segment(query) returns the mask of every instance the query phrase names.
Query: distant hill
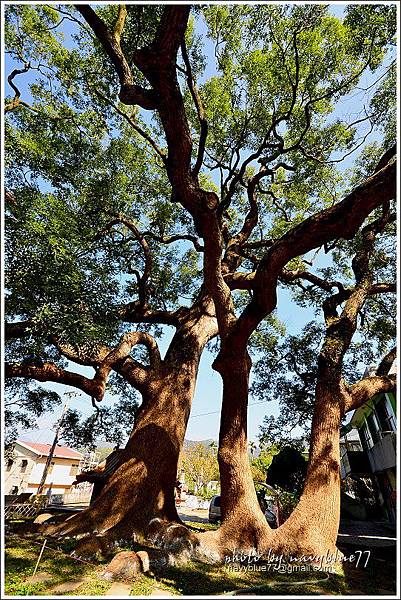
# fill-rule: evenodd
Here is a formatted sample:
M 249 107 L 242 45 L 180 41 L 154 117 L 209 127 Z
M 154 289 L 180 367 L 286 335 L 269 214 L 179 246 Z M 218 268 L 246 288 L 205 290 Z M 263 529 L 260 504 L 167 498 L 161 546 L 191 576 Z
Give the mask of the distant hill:
M 212 439 L 200 440 L 197 441 L 184 439 L 184 443 L 183 448 L 186 449 L 198 444 L 201 444 L 206 447 L 209 447 L 213 440 L 217 445 L 217 441 Z
M 96 453 L 98 457 L 99 462 L 103 461 L 112 451 L 115 445 L 115 444 L 103 441 L 99 441 L 96 449 Z M 199 441 L 190 440 L 184 439 L 183 449 L 186 450 L 198 444 L 202 444 L 205 448 L 209 448 L 211 443 L 215 441 L 217 445 L 217 441 L 212 439 L 201 440 Z M 123 443 L 120 447 L 124 447 Z
M 99 441 L 97 446 L 96 451 L 101 454 L 103 458 L 109 454 L 110 454 L 115 445 L 112 443 L 108 443 L 104 441 Z M 183 448 L 186 449 L 198 444 L 202 444 L 207 449 L 214 440 L 217 445 L 217 440 L 210 439 L 200 440 L 191 440 L 185 439 L 184 441 Z M 124 447 L 123 443 L 120 447 Z

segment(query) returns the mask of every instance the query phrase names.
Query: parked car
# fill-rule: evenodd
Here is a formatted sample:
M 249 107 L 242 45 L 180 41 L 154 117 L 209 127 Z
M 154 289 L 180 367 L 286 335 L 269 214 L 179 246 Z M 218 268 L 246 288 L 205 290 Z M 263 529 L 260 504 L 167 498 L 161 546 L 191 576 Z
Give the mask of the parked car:
M 256 491 L 259 503 L 267 521 L 271 528 L 276 528 L 279 524 L 279 517 L 278 494 L 274 488 L 265 484 L 257 484 L 257 488 L 262 487 Z M 221 521 L 221 499 L 220 495 L 216 495 L 211 498 L 209 509 L 209 522 L 213 524 Z
M 221 507 L 220 502 L 221 498 L 220 495 L 214 495 L 211 500 L 210 502 L 209 509 L 209 522 L 213 524 L 218 523 L 221 519 Z

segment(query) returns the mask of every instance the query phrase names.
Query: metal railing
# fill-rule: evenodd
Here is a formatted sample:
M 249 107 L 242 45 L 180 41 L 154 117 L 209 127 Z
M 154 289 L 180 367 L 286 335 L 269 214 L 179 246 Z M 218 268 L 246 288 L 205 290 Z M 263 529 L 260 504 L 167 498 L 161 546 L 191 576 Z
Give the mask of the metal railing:
M 6 506 L 4 511 L 5 517 L 5 521 L 16 519 L 36 516 L 42 507 L 39 504 L 25 503 L 23 504 L 13 504 Z

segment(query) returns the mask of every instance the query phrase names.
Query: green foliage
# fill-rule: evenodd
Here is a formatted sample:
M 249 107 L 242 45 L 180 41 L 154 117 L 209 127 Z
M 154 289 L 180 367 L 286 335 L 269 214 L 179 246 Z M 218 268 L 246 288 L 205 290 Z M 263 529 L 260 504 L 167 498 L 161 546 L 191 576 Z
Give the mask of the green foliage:
M 273 460 L 274 456 L 278 453 L 279 449 L 276 445 L 267 445 L 262 448 L 257 457 L 253 457 L 251 461 L 251 467 L 252 477 L 254 482 L 265 482 L 266 478 L 266 473 Z
M 37 419 L 46 413 L 55 409 L 61 404 L 61 398 L 57 393 L 40 387 L 36 383 L 11 379 L 6 381 L 6 387 L 7 400 L 4 404 L 4 418 L 5 432 L 4 445 L 7 452 L 11 451 L 13 445 L 21 429 L 30 430 L 38 429 Z
M 207 501 L 211 500 L 216 494 L 216 491 L 214 490 L 209 489 L 205 487 L 201 487 L 196 493 L 197 497 L 202 500 Z
M 339 102 L 351 92 L 366 69 L 376 69 L 385 56 L 394 34 L 394 10 L 381 7 L 376 15 L 375 6 L 366 11 L 360 6 L 342 22 L 329 14 L 328 6 L 256 6 L 207 7 L 204 11 L 210 37 L 214 42 L 218 73 L 205 82 L 201 89 L 209 122 L 208 153 L 222 178 L 221 197 L 225 196 L 230 178 L 240 162 L 240 157 L 257 150 L 264 141 L 274 151 L 283 143 L 287 149 L 285 156 L 286 163 L 296 167 L 294 171 L 279 169 L 269 185 L 264 185 L 267 194 L 260 198 L 260 222 L 265 238 L 276 237 L 301 220 L 311 211 L 332 203 L 334 194 L 340 194 L 345 182 L 330 159 L 337 160 L 339 153 L 345 154 L 357 145 L 358 127 L 332 116 Z M 230 226 L 234 230 L 246 204 L 238 184 L 229 214 Z M 374 125 L 379 125 L 378 108 L 372 103 Z M 394 90 L 387 95 L 389 102 L 395 102 Z M 278 119 L 279 125 L 271 130 L 274 119 Z M 271 168 L 275 159 L 268 161 Z
M 284 446 L 279 453 L 274 456 L 266 474 L 266 483 L 274 487 L 278 487 L 293 494 L 299 498 L 302 492 L 307 469 L 307 462 L 301 453 L 294 446 Z
M 215 450 L 210 447 L 206 447 L 201 443 L 197 443 L 183 450 L 180 457 L 179 468 L 183 469 L 185 474 L 185 480 L 190 490 L 196 488 L 196 495 L 206 494 L 205 498 L 207 497 L 208 491 L 205 489 L 208 482 L 215 480 L 219 480 L 219 474 L 217 458 Z
M 377 89 L 371 101 L 370 106 L 373 113 L 373 123 L 384 133 L 383 148 L 387 149 L 393 144 L 396 139 L 397 134 L 396 129 L 396 109 L 396 64 L 394 61 L 390 66 L 386 75 Z
M 280 493 L 279 501 L 280 507 L 280 524 L 286 521 L 293 511 L 299 502 L 299 498 L 298 494 L 286 491 Z
M 92 415 L 88 417 L 82 417 L 79 411 L 75 409 L 68 410 L 64 418 L 59 438 L 70 447 L 78 449 L 82 448 L 95 450 L 101 441 L 121 445 L 126 441 L 134 426 L 135 420 L 139 405 L 137 392 L 118 376 L 114 376 L 109 387 L 117 399 L 113 405 L 107 407 L 97 406 Z
M 269 351 L 264 353 L 256 363 L 254 370 L 255 378 L 251 390 L 252 396 L 262 400 L 278 400 L 281 409 L 279 417 L 266 417 L 261 427 L 260 442 L 266 444 L 274 443 L 282 445 L 292 440 L 292 432 L 296 427 L 300 427 L 307 431 L 310 425 L 311 414 L 314 401 L 314 389 L 316 378 L 317 356 L 322 337 L 322 326 L 312 322 L 305 327 L 301 335 L 287 337 Z
M 123 224 L 107 225 L 120 212 L 144 234 L 152 255 L 149 282 L 148 308 L 174 310 L 193 301 L 202 283 L 201 257 L 188 240 L 165 245 L 157 239 L 182 234 L 196 235 L 193 221 L 178 202 L 171 202 L 171 188 L 160 156 L 137 131 L 139 126 L 165 153 L 166 143 L 157 115 L 120 104 L 118 81 L 112 65 L 73 5 L 8 5 L 5 11 L 5 37 L 10 69 L 27 68 L 12 81 L 21 88 L 21 104 L 6 116 L 6 181 L 12 200 L 6 205 L 6 321 L 26 319 L 31 323 L 25 338 L 7 343 L 6 358 L 13 361 L 50 361 L 60 366 L 68 365 L 48 340 L 50 334 L 67 343 L 93 349 L 99 342 L 112 346 L 129 327 L 120 320 L 123 305 L 138 300 L 138 277 L 145 269 L 144 253 L 137 237 Z M 201 185 L 225 199 L 232 186 L 232 203 L 225 213 L 228 234 L 238 231 L 249 208 L 244 186 L 261 166 L 273 170 L 258 191 L 259 223 L 249 240 L 274 239 L 310 214 L 337 201 L 342 193 L 372 171 L 374 162 L 395 140 L 395 69 L 388 65 L 394 52 L 395 14 L 393 5 L 349 5 L 344 20 L 331 16 L 328 5 L 268 5 L 194 6 L 186 33 L 186 43 L 209 125 L 204 164 L 200 176 Z M 253 336 L 251 350 L 256 361 L 255 395 L 288 398 L 289 406 L 300 406 L 300 425 L 307 425 L 320 332 L 317 323 L 301 338 L 311 351 L 302 349 L 295 338 L 289 341 L 292 354 L 300 360 L 307 382 L 295 372 L 292 358 L 280 359 L 285 343 L 276 345 L 285 328 L 271 315 Z M 380 141 L 365 148 L 353 173 L 344 173 L 335 161 L 358 147 L 361 131 L 358 119 L 352 124 L 338 108 L 360 85 L 366 72 L 378 72 L 377 83 L 369 103 L 368 120 Z M 393 335 L 391 300 L 372 297 L 363 316 L 362 339 L 356 342 L 350 363 L 353 368 L 370 354 L 362 342 L 370 335 L 378 339 L 372 353 L 387 347 Z M 150 44 L 164 7 L 129 5 L 120 45 L 131 64 L 135 48 Z M 340 274 L 347 284 L 350 280 L 350 257 L 356 246 L 339 242 L 333 254 L 333 265 L 321 270 L 325 278 Z M 100 435 L 99 420 L 82 421 L 77 414 L 70 414 L 69 442 L 75 445 L 80 434 L 90 443 L 89 429 Z M 390 229 L 377 254 L 375 273 L 380 278 L 391 272 L 392 233 Z M 199 137 L 200 127 L 184 73 L 178 71 L 187 113 L 195 143 Z M 297 303 L 318 308 L 324 295 L 312 288 L 294 295 Z M 119 8 L 115 4 L 95 8 L 111 29 L 115 25 Z M 253 270 L 266 248 L 244 255 L 242 268 Z M 113 425 L 114 412 L 102 411 L 112 441 L 120 437 Z M 121 423 L 120 432 L 129 427 L 136 408 L 136 401 L 126 402 L 127 422 Z M 236 311 L 242 310 L 249 300 L 247 292 L 234 292 Z M 160 336 L 163 328 L 142 323 L 139 328 Z M 242 161 L 249 159 L 242 177 L 236 180 Z M 294 268 L 306 266 L 301 257 L 294 261 Z M 133 69 L 137 82 L 146 84 L 142 75 Z M 296 421 L 287 410 L 289 426 Z
M 370 57 L 370 68 L 375 70 L 380 62 L 383 52 L 382 47 L 386 44 L 390 44 L 395 45 L 396 41 L 397 19 L 397 13 L 395 4 L 383 5 L 372 5 L 364 6 L 353 4 L 346 7 L 346 16 L 344 22 L 352 33 L 352 37 L 350 38 L 351 46 L 356 56 L 366 56 Z M 367 48 L 367 42 L 370 36 L 374 36 L 375 45 L 370 49 Z

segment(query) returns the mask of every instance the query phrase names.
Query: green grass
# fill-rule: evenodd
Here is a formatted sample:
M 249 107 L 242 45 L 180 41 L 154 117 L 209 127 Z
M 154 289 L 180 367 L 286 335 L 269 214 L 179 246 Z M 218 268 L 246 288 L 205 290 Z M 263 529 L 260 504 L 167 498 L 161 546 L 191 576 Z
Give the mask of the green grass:
M 200 531 L 213 530 L 218 529 L 219 525 L 217 524 L 199 522 L 185 521 L 185 525 L 195 530 Z
M 331 578 L 327 581 L 323 581 L 323 576 L 315 573 L 307 574 L 303 573 L 281 574 L 268 574 L 259 571 L 239 572 L 231 571 L 227 568 L 199 563 L 190 563 L 183 566 L 166 568 L 161 576 L 160 582 L 174 589 L 182 595 L 207 595 L 222 594 L 251 587 L 258 586 L 257 594 L 267 595 L 287 593 L 296 595 L 313 593 L 317 594 L 340 593 L 341 587 L 338 582 L 339 577 Z M 313 581 L 322 579 L 318 584 L 312 583 L 308 585 L 293 585 L 297 580 L 302 581 L 308 580 Z M 259 585 L 264 587 L 259 589 Z
M 300 572 L 284 573 L 258 570 L 234 571 L 228 568 L 193 562 L 184 565 L 159 568 L 138 578 L 132 585 L 131 596 L 148 596 L 156 589 L 163 589 L 174 595 L 216 595 L 257 586 L 252 594 L 263 595 L 344 595 L 360 592 L 367 595 L 378 594 L 395 589 L 395 563 L 390 560 L 378 562 L 373 559 L 366 569 L 356 569 L 350 565 L 346 565 L 343 574 L 330 574 L 328 580 L 324 580 L 324 574 L 320 572 Z M 58 595 L 103 596 L 112 585 L 100 577 L 106 563 L 87 564 L 76 561 L 69 554 L 76 544 L 73 540 L 67 540 L 60 544 L 53 540 L 49 540 L 38 569 L 38 573 L 49 573 L 48 579 L 42 583 L 28 584 L 27 579 L 33 572 L 41 547 L 40 538 L 25 538 L 20 535 L 10 535 L 6 545 L 6 564 L 5 591 L 7 595 L 30 596 L 34 595 L 46 596 L 54 586 L 80 578 L 88 578 L 77 590 Z M 137 551 L 141 549 L 151 551 L 152 547 L 136 543 L 131 548 Z M 66 553 L 54 552 L 55 547 Z
M 94 567 L 74 560 L 68 555 L 53 551 L 57 546 L 55 542 L 49 543 L 49 547 L 45 547 L 37 573 L 48 573 L 49 577 L 46 581 L 38 583 L 27 583 L 27 578 L 32 575 L 42 546 L 28 539 L 24 539 L 18 536 L 10 538 L 6 546 L 5 559 L 6 572 L 5 585 L 5 592 L 10 595 L 44 595 L 50 588 L 68 581 L 94 574 Z M 62 550 L 69 551 L 69 547 Z

